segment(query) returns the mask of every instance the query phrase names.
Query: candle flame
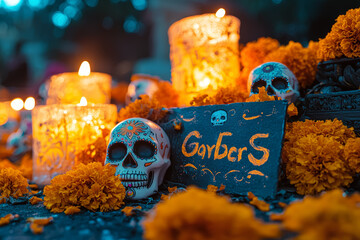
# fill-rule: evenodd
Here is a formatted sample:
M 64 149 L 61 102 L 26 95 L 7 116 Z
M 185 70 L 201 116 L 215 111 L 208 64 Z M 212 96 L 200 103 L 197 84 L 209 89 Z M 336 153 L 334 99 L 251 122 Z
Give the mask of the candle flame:
M 35 106 L 35 99 L 33 97 L 29 97 L 25 100 L 24 107 L 26 110 L 32 110 Z
M 83 61 L 79 69 L 78 74 L 80 76 L 89 76 L 91 71 L 90 65 L 88 61 Z
M 87 106 L 87 101 L 85 97 L 82 97 L 79 104 L 76 105 L 78 106 Z
M 216 15 L 216 17 L 220 18 L 224 17 L 226 12 L 224 8 L 222 8 L 218 9 L 218 10 L 215 15 Z
M 12 109 L 16 110 L 14 111 L 19 111 L 24 107 L 24 103 L 22 99 L 20 98 L 16 98 L 11 101 L 11 105 Z

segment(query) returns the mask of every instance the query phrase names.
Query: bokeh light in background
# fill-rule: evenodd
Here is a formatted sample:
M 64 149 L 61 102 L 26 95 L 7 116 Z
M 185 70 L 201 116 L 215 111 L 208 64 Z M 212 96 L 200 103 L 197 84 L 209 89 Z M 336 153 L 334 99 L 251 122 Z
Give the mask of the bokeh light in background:
M 9 64 L 17 57 L 15 49 L 17 45 L 27 61 L 30 76 L 24 87 L 32 88 L 32 93 L 24 94 L 23 99 L 27 96 L 32 95 L 47 78 L 53 74 L 65 71 L 77 71 L 78 64 L 83 59 L 88 59 L 94 71 L 105 72 L 111 74 L 115 82 L 129 82 L 132 73 L 140 73 L 157 74 L 164 79 L 170 80 L 169 46 L 167 36 L 168 27 L 174 22 L 184 17 L 192 15 L 213 12 L 222 7 L 226 10 L 228 15 L 233 15 L 241 19 L 240 40 L 241 45 L 261 37 L 271 37 L 279 40 L 281 44 L 286 44 L 291 40 L 299 42 L 306 45 L 310 39 L 316 41 L 326 35 L 338 15 L 343 14 L 350 8 L 359 7 L 355 0 L 343 0 L 340 5 L 337 0 L 320 0 L 316 1 L 296 0 L 209 0 L 205 1 L 193 0 L 106 0 L 0 0 L 0 84 L 10 89 L 12 87 L 3 85 L 8 74 Z M 19 96 L 11 96 L 9 100 Z

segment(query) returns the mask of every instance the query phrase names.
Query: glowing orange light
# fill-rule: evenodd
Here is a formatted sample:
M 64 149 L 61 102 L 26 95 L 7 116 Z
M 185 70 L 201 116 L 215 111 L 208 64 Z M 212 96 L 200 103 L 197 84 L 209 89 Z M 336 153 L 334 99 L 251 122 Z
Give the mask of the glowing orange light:
M 85 97 L 82 97 L 80 101 L 81 102 L 76 105 L 78 106 L 87 106 L 87 101 Z
M 91 71 L 90 65 L 88 61 L 83 61 L 79 69 L 78 74 L 80 76 L 89 76 Z
M 220 18 L 224 17 L 226 12 L 224 8 L 222 8 L 218 9 L 218 10 L 215 15 L 216 15 L 216 17 Z
M 208 78 L 206 78 L 204 79 L 197 84 L 202 88 L 205 89 L 210 85 L 210 79 Z
M 24 107 L 26 110 L 32 110 L 35 106 L 35 99 L 33 97 L 29 97 L 25 100 Z
M 11 103 L 11 107 L 16 111 L 18 111 L 22 109 L 24 107 L 24 103 L 22 99 L 20 98 L 16 98 L 14 99 L 13 99 Z

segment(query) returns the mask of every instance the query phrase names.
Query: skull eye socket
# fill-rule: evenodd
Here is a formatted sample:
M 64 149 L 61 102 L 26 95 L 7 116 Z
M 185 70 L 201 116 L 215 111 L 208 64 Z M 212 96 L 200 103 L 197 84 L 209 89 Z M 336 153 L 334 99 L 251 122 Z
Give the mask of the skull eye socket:
M 121 161 L 125 156 L 127 152 L 127 148 L 125 144 L 121 143 L 115 143 L 110 146 L 108 152 L 109 150 L 109 157 L 111 161 Z
M 155 146 L 151 143 L 147 141 L 142 140 L 138 140 L 134 145 L 134 146 L 133 150 L 136 156 L 142 159 L 148 159 L 152 158 L 155 154 Z
M 286 78 L 281 77 L 277 77 L 272 80 L 272 85 L 275 89 L 279 90 L 283 90 L 288 88 L 288 82 Z
M 262 80 L 257 80 L 259 81 L 254 82 L 251 88 L 252 93 L 256 93 L 255 94 L 259 93 L 259 88 L 262 87 L 266 87 L 267 84 L 266 81 Z
M 221 116 L 221 120 L 225 120 L 225 116 Z

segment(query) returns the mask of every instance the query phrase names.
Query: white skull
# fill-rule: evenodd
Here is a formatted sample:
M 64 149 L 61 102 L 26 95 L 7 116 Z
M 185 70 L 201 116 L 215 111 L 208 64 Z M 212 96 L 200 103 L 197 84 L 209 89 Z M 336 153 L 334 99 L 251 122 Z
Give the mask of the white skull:
M 248 88 L 250 91 L 250 95 L 258 93 L 258 87 L 264 87 L 269 95 L 275 95 L 279 97 L 284 100 L 286 100 L 290 103 L 294 102 L 298 98 L 299 94 L 299 88 L 298 81 L 294 74 L 284 65 L 280 63 L 276 62 L 267 62 L 253 69 L 249 75 L 248 82 Z
M 136 100 L 140 98 L 140 95 L 147 95 L 150 97 L 158 90 L 158 86 L 157 83 L 159 80 L 159 78 L 153 77 L 148 75 L 140 74 L 136 74 L 132 76 L 131 83 L 129 84 L 126 96 L 126 105 L 127 105 Z
M 213 126 L 220 126 L 224 124 L 227 120 L 227 112 L 223 110 L 218 110 L 214 112 L 213 112 L 211 116 L 211 122 Z
M 167 169 L 170 165 L 170 141 L 163 129 L 153 122 L 142 118 L 131 118 L 121 122 L 115 126 L 110 135 L 110 141 L 107 150 L 105 164 L 109 163 L 116 166 L 116 175 L 120 176 L 122 183 L 126 189 L 126 197 L 130 199 L 143 199 L 153 194 L 158 191 L 158 187 L 162 182 Z

